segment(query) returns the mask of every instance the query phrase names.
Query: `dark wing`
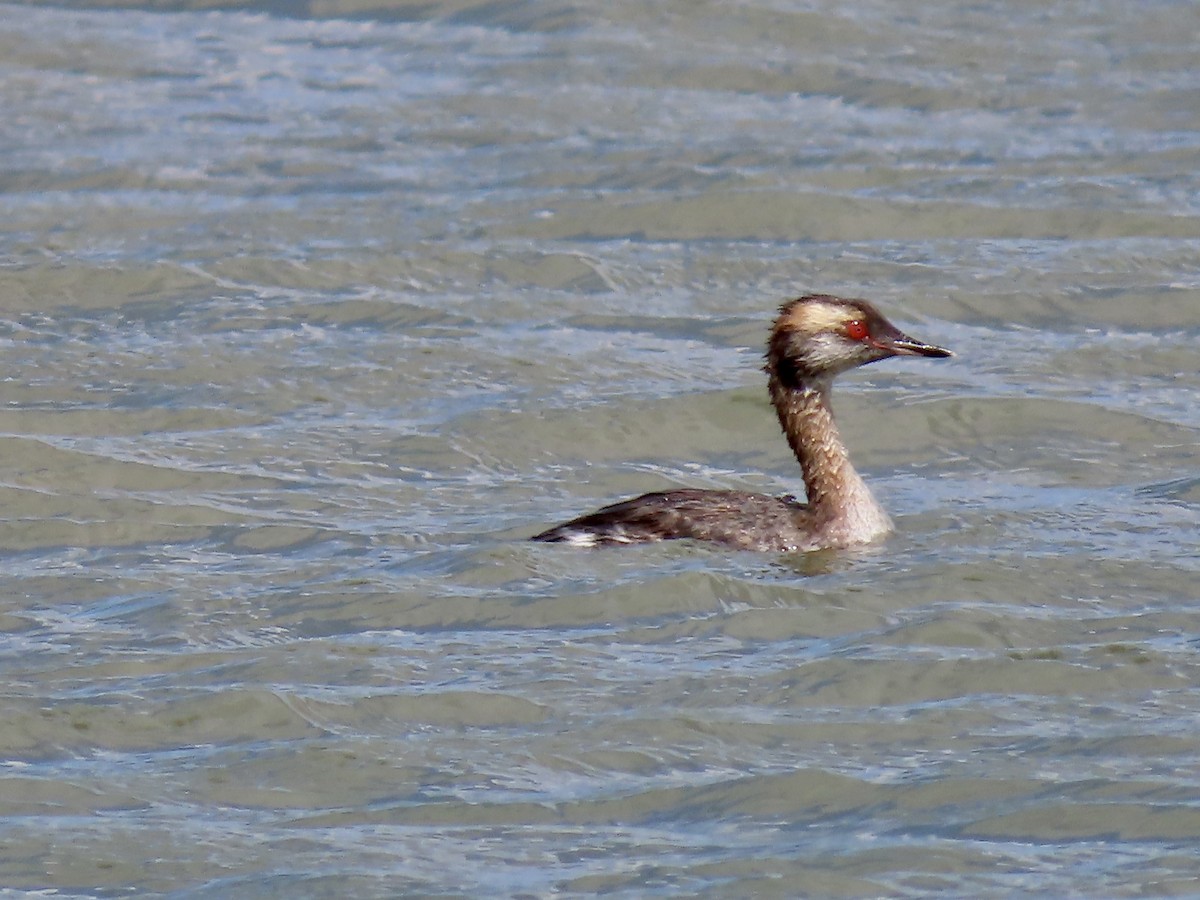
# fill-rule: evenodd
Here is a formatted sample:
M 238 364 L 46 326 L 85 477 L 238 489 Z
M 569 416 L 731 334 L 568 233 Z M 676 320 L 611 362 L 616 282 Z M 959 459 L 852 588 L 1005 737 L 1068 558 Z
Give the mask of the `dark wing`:
M 796 549 L 804 536 L 800 521 L 807 515 L 807 507 L 790 497 L 781 498 L 736 491 L 678 490 L 650 493 L 606 507 L 533 536 L 532 541 L 567 542 L 582 546 L 605 544 L 634 543 L 686 538 L 715 542 L 745 549 L 766 550 Z

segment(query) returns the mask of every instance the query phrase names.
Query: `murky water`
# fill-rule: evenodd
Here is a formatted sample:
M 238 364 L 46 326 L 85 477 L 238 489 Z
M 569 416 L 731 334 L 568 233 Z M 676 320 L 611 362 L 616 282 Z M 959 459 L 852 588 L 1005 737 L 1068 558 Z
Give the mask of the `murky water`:
M 0 887 L 66 896 L 995 896 L 1166 896 L 1200 891 L 1200 125 L 1200 6 L 1187 3 L 389 3 L 331 2 L 222 9 L 6 6 L 0 30 L 0 344 L 0 492 Z M 780 558 L 675 544 L 592 553 L 522 542 L 547 525 L 637 491 L 676 485 L 796 491 L 799 477 L 766 404 L 758 353 L 778 302 L 811 289 L 873 298 L 912 334 L 957 350 L 954 361 L 891 361 L 845 378 L 836 400 L 853 455 L 898 523 L 895 537 L 859 552 Z

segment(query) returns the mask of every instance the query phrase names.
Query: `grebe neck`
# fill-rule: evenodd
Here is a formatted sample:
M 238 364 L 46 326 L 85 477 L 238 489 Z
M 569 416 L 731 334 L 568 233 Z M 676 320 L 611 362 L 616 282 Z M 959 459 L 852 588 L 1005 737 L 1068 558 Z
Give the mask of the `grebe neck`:
M 810 377 L 787 387 L 772 373 L 769 385 L 771 399 L 788 442 L 800 465 L 806 489 L 808 505 L 815 519 L 824 528 L 852 533 L 855 539 L 892 530 L 890 520 L 852 464 L 835 422 L 830 401 L 832 378 Z

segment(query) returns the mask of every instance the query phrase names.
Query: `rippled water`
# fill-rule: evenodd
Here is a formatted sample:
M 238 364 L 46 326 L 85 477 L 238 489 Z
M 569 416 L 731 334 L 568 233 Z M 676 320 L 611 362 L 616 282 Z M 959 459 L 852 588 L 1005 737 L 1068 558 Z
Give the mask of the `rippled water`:
M 3 515 L 0 519 L 0 887 L 63 896 L 995 896 L 1161 896 L 1197 893 L 1200 849 L 1200 466 L 1200 6 L 1176 2 L 603 4 L 332 1 L 189 11 L 184 4 L 6 6 L 0 30 L 0 316 Z M 677 485 L 793 491 L 800 481 L 766 403 L 758 357 L 771 311 L 782 299 L 812 289 L 873 298 L 913 335 L 957 350 L 954 361 L 891 361 L 845 378 L 836 399 L 853 455 L 898 523 L 896 536 L 859 552 L 782 558 L 674 544 L 592 553 L 522 541 L 545 526 L 638 491 Z

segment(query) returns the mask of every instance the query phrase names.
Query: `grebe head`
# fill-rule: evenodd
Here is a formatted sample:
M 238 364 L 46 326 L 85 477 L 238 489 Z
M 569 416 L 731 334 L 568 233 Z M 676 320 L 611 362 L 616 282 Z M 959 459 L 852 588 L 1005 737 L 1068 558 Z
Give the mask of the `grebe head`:
M 953 356 L 951 351 L 915 340 L 897 329 L 868 301 L 857 299 L 843 299 L 828 295 L 807 295 L 783 304 L 772 328 L 767 351 L 767 370 L 786 387 L 794 387 L 807 382 L 829 379 L 846 370 L 895 356 L 904 355 L 941 358 Z

